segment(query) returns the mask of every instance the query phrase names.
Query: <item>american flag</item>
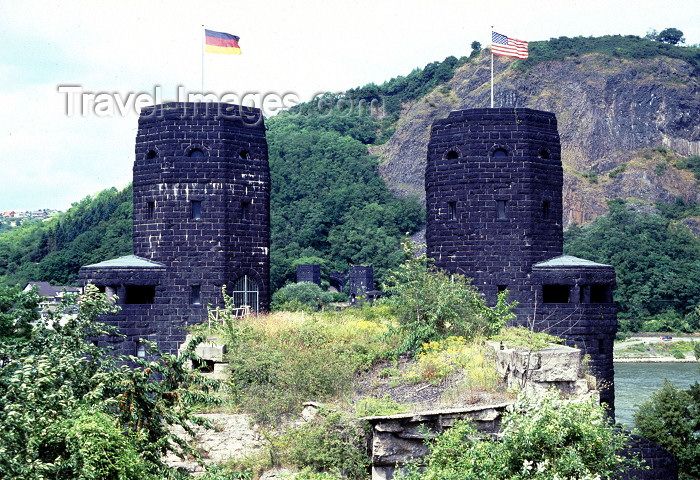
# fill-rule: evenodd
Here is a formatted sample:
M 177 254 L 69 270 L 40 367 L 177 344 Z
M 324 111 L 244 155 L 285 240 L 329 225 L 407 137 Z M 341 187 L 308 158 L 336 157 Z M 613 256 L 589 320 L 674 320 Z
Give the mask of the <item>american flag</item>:
M 528 42 L 507 37 L 503 35 L 492 31 L 492 53 L 496 55 L 519 58 L 520 59 L 528 59 Z

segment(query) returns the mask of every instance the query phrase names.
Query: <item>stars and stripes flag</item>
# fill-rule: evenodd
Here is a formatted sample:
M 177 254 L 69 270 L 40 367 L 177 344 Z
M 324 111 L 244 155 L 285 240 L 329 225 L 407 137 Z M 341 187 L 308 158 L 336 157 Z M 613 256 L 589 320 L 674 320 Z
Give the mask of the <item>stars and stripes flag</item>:
M 528 59 L 528 42 L 516 39 L 510 38 L 504 35 L 492 31 L 492 54 L 497 55 L 517 58 L 520 59 Z

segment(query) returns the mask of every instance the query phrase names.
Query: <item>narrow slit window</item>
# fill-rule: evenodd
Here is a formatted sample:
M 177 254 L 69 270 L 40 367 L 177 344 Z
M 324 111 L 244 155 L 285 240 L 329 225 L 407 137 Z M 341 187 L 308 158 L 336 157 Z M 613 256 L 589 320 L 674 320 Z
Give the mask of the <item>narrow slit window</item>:
M 457 221 L 456 203 L 455 201 L 450 201 L 452 202 L 448 202 L 448 216 L 449 220 L 453 221 Z
M 147 218 L 149 219 L 153 219 L 155 215 L 155 202 L 151 201 L 152 202 L 147 202 Z
M 549 220 L 551 215 L 550 210 L 550 202 L 548 201 L 544 201 L 542 206 L 543 218 L 545 220 Z
M 201 201 L 192 201 L 191 204 L 191 219 L 196 220 L 200 220 L 201 218 Z
M 506 205 L 507 201 L 505 200 L 498 200 L 496 201 L 497 211 L 497 218 L 500 219 L 506 219 Z
M 241 219 L 246 220 L 250 219 L 249 218 L 250 212 L 250 206 L 251 204 L 250 200 L 245 200 L 241 202 Z
M 195 286 L 191 286 L 190 299 L 190 303 L 193 305 L 201 305 L 201 286 L 199 285 L 193 285 Z

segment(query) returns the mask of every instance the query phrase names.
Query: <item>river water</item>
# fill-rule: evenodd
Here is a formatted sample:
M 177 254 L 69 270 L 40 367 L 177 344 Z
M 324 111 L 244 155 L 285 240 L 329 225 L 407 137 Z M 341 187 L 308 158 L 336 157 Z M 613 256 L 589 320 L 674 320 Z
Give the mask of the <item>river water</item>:
M 690 363 L 615 363 L 615 396 L 616 420 L 631 429 L 634 425 L 633 415 L 636 410 L 635 406 L 640 404 L 649 398 L 649 396 L 663 386 L 665 378 L 679 388 L 686 389 L 696 381 L 700 381 L 700 363 L 692 362 Z

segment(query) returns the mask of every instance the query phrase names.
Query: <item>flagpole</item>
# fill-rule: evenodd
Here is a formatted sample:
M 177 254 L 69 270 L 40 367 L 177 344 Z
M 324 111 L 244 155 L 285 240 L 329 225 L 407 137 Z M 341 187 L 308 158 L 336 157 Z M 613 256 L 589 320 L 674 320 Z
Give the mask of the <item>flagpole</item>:
M 493 75 L 494 65 L 493 44 L 493 26 L 491 26 L 492 30 L 492 38 L 491 59 L 491 96 L 490 101 L 491 99 L 491 108 L 494 108 L 494 82 Z
M 201 56 L 201 89 L 202 101 L 204 101 L 204 59 L 205 39 L 206 31 L 203 24 L 202 25 L 202 33 Z

